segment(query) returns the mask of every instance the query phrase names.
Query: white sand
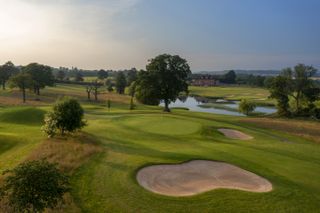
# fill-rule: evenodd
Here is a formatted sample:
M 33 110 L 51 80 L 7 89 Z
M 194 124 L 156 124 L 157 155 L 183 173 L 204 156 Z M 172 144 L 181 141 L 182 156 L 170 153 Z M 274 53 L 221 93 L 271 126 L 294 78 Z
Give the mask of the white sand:
M 190 196 L 220 188 L 233 189 L 255 192 L 268 192 L 272 190 L 272 184 L 267 180 L 255 174 L 233 165 L 227 163 L 203 160 L 195 160 L 186 163 L 171 165 L 159 165 L 149 166 L 142 169 L 137 173 L 137 180 L 140 185 L 146 189 L 155 193 L 171 196 Z
M 248 140 L 253 139 L 253 137 L 237 130 L 227 129 L 218 129 L 218 131 L 222 133 L 227 137 L 233 139 Z

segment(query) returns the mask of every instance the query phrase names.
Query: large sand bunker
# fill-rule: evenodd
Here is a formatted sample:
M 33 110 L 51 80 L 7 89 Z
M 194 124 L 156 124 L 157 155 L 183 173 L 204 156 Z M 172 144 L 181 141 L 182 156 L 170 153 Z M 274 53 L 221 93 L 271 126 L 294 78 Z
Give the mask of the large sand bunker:
M 253 139 L 253 137 L 237 130 L 227 129 L 218 129 L 218 131 L 222 133 L 227 137 L 232 139 L 236 139 L 245 140 Z
M 254 192 L 268 192 L 272 190 L 272 184 L 267 180 L 255 174 L 233 165 L 227 163 L 203 160 L 194 160 L 186 163 L 171 165 L 159 165 L 149 166 L 142 169 L 137 173 L 137 180 L 140 185 L 146 189 L 155 193 L 171 196 L 189 196 L 220 188 L 235 189 Z

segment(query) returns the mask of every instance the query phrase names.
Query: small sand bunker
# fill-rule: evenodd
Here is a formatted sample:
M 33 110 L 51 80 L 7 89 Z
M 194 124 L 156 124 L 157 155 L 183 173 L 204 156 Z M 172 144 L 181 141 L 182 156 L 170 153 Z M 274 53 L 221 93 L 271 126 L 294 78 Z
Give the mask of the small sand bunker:
M 218 129 L 218 131 L 222 133 L 227 137 L 233 139 L 248 140 L 253 139 L 253 137 L 237 130 L 227 129 Z
M 190 196 L 220 188 L 233 189 L 255 192 L 268 192 L 272 190 L 272 184 L 267 180 L 255 174 L 230 164 L 221 162 L 202 160 L 194 160 L 186 163 L 171 165 L 159 165 L 149 166 L 142 169 L 137 173 L 137 180 L 140 185 L 146 189 L 155 193 L 171 196 Z

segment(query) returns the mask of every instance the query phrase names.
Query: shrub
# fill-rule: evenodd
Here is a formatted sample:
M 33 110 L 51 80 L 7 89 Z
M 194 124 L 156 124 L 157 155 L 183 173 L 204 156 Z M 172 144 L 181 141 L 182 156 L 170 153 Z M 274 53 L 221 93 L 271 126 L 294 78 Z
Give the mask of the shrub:
M 5 171 L 6 176 L 3 185 L 0 189 L 0 199 L 4 199 L 8 205 L 14 208 L 15 212 L 43 212 L 47 208 L 53 208 L 57 206 L 59 202 L 63 201 L 63 195 L 70 190 L 69 177 L 59 171 L 56 164 L 52 164 L 44 160 L 42 161 L 33 161 L 21 164 L 12 170 Z
M 244 113 L 246 115 L 248 115 L 255 110 L 256 106 L 255 104 L 246 100 L 247 99 L 242 99 L 239 105 L 239 112 Z
M 62 135 L 66 132 L 72 133 L 84 127 L 85 123 L 83 119 L 84 111 L 83 109 L 77 100 L 68 98 L 63 98 L 65 99 L 60 100 L 55 104 L 53 108 L 53 112 L 50 112 L 46 115 L 45 120 L 45 124 L 42 128 L 42 129 L 49 137 L 53 137 L 56 133 L 58 131 L 60 131 L 61 136 Z

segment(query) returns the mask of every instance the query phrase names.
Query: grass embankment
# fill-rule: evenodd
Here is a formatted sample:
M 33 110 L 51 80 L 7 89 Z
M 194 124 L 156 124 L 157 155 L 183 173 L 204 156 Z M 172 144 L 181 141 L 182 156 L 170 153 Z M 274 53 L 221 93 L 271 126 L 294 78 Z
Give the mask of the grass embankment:
M 132 111 L 127 110 L 129 102 L 123 101 L 114 104 L 109 113 L 104 104 L 83 102 L 85 109 L 88 125 L 84 130 L 84 134 L 69 140 L 48 141 L 40 131 L 41 122 L 44 113 L 49 107 L 28 108 L 24 107 L 0 107 L 0 166 L 1 170 L 14 167 L 18 163 L 27 159 L 35 159 L 45 156 L 50 160 L 59 162 L 65 170 L 71 171 L 73 192 L 60 211 L 80 212 L 196 212 L 317 212 L 320 207 L 320 145 L 314 142 L 320 129 L 319 125 L 310 122 L 313 130 L 308 133 L 315 136 L 307 138 L 295 135 L 291 129 L 280 124 L 278 129 L 273 123 L 267 124 L 258 118 L 253 122 L 251 118 L 244 118 L 191 112 L 183 110 L 173 110 L 172 114 L 162 113 L 158 107 L 147 107 L 139 104 L 136 110 Z M 271 193 L 253 193 L 236 190 L 219 189 L 191 197 L 177 198 L 158 195 L 147 191 L 137 184 L 135 176 L 138 169 L 150 164 L 177 163 L 188 161 L 194 159 L 203 159 L 223 161 L 233 164 L 262 176 L 272 182 L 274 189 Z M 230 128 L 239 130 L 255 138 L 251 140 L 241 141 L 226 138 L 216 130 L 220 128 Z M 259 121 L 272 128 L 261 127 L 256 125 Z M 59 95 L 58 89 L 65 91 L 65 88 L 51 88 Z M 299 129 L 299 122 L 291 122 L 295 128 Z
M 271 106 L 275 104 L 274 100 L 267 98 L 271 95 L 267 89 L 255 87 L 239 86 L 223 86 L 209 87 L 205 87 L 191 86 L 190 88 L 189 86 L 190 94 L 190 95 L 197 96 L 201 96 L 209 98 L 220 98 L 228 100 L 236 100 L 247 99 L 257 104 L 257 105 L 266 106 Z

